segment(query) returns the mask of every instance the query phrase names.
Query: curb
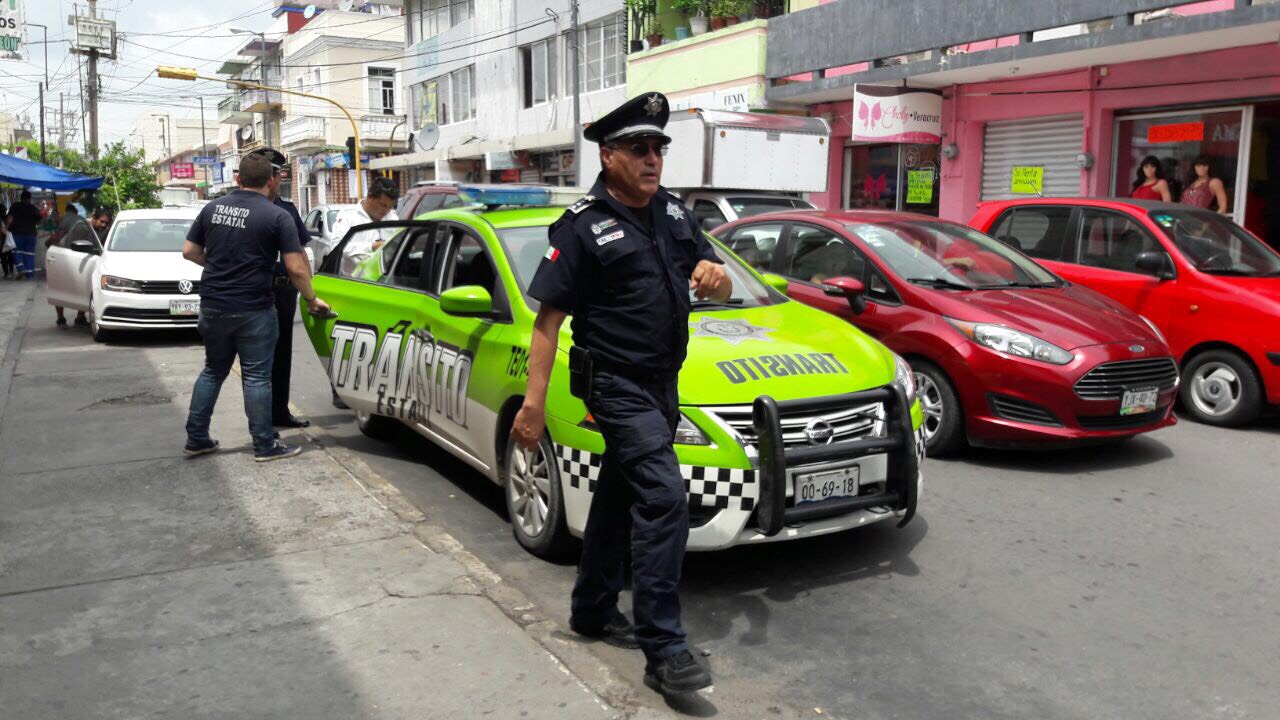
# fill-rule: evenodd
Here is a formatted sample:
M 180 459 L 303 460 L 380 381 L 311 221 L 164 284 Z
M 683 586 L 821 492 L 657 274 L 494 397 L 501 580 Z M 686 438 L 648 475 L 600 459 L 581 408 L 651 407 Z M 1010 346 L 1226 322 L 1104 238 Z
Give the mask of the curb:
M 25 338 L 25 333 L 34 305 L 34 299 L 37 283 L 33 281 L 24 281 L 27 285 L 24 289 L 25 296 L 22 300 L 23 307 L 19 310 L 17 320 L 12 334 L 0 349 L 0 420 L 4 417 L 12 379 L 16 368 L 18 352 Z
M 617 718 L 635 718 L 640 713 L 646 718 L 667 717 L 641 702 L 638 688 L 610 668 L 605 661 L 581 644 L 564 639 L 572 636 L 546 615 L 521 591 L 504 582 L 502 578 L 440 526 L 431 523 L 426 515 L 406 499 L 392 483 L 370 468 L 357 453 L 335 443 L 327 443 L 328 434 L 314 432 L 313 428 L 303 428 L 301 433 L 343 469 L 355 484 L 362 488 L 374 501 L 411 527 L 412 534 L 431 550 L 459 562 L 466 569 L 479 592 L 496 605 L 498 609 L 527 633 L 572 676 L 617 713 Z M 293 414 L 302 414 L 301 409 L 290 403 Z

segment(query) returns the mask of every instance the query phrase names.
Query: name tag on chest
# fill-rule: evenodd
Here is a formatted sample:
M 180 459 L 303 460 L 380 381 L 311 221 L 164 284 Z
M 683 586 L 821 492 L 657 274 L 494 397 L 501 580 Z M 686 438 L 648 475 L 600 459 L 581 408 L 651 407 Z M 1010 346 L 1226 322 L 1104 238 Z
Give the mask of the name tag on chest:
M 625 236 L 625 231 L 621 230 L 617 230 L 617 231 L 595 238 L 595 241 L 598 246 L 603 246 L 615 240 L 620 239 Z

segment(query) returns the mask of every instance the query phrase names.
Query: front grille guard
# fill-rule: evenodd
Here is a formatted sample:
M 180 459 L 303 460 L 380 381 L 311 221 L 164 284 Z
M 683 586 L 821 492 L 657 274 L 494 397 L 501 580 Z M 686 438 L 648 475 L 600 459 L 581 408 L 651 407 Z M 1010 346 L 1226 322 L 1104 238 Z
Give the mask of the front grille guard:
M 904 526 L 914 517 L 917 501 L 917 483 L 919 464 L 909 404 L 903 388 L 893 385 L 840 396 L 778 402 L 769 396 L 760 396 L 753 402 L 753 424 L 757 435 L 759 500 L 756 517 L 758 529 L 766 536 L 775 536 L 789 523 L 815 520 L 879 506 L 906 511 L 898 527 Z M 857 458 L 882 453 L 889 454 L 885 490 L 873 495 L 831 499 L 789 508 L 785 506 L 787 468 L 817 463 Z M 783 444 L 780 417 L 783 412 L 817 411 L 836 403 L 845 406 L 855 404 L 882 403 L 886 410 L 885 437 L 869 437 L 814 447 L 786 449 Z

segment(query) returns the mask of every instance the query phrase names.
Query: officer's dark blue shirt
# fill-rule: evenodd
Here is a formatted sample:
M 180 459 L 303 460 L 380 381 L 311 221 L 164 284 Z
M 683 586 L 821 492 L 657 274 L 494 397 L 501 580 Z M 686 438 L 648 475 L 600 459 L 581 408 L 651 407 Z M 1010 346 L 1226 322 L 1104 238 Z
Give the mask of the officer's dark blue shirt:
M 245 312 L 273 308 L 272 279 L 277 258 L 281 252 L 302 252 L 297 229 L 287 212 L 274 204 L 260 193 L 249 190 L 238 189 L 204 207 L 190 229 L 186 239 L 205 248 L 206 261 L 201 281 L 200 295 L 202 307 L 227 312 Z
M 531 297 L 572 315 L 573 342 L 590 350 L 599 366 L 625 371 L 656 372 L 679 370 L 686 356 L 690 307 L 689 284 L 694 267 L 701 259 L 721 263 L 691 212 L 677 198 L 661 188 L 644 211 L 623 206 L 608 193 L 601 174 L 587 196 L 570 207 L 550 228 L 550 246 L 529 287 Z M 635 215 L 642 212 L 649 212 L 651 231 Z
M 299 243 L 304 246 L 310 242 L 311 236 L 295 205 L 290 201 L 278 197 L 273 203 L 288 212 L 292 218 L 298 233 Z M 287 277 L 287 272 L 282 261 L 277 261 L 275 268 L 276 275 Z

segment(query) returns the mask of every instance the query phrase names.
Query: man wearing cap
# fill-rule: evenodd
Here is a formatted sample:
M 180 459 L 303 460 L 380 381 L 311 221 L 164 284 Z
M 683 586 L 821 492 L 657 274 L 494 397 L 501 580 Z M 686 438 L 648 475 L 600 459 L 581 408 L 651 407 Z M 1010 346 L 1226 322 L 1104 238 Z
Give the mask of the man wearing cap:
M 280 179 L 268 158 L 261 154 L 246 154 L 239 165 L 240 188 L 204 206 L 190 228 L 182 253 L 186 259 L 204 267 L 201 279 L 199 329 L 205 345 L 205 365 L 194 385 L 186 427 L 188 438 L 183 452 L 190 457 L 215 452 L 220 444 L 209 436 L 211 418 L 222 384 L 238 356 L 240 362 L 244 401 L 256 461 L 263 462 L 296 456 L 302 448 L 282 443 L 274 437 L 271 422 L 273 356 L 279 331 L 273 292 L 274 264 L 282 257 L 291 278 L 313 313 L 326 314 L 330 309 L 312 290 L 310 269 L 297 236 L 297 229 L 288 214 L 269 199 Z
M 527 395 L 511 429 L 514 440 L 532 450 L 543 436 L 545 398 L 560 326 L 572 314 L 571 382 L 605 439 L 605 454 L 585 529 L 578 575 L 572 596 L 570 626 L 577 632 L 622 647 L 641 647 L 646 657 L 645 683 L 665 694 L 687 693 L 711 686 L 711 674 L 693 657 L 681 625 L 678 589 L 688 534 L 687 494 L 672 443 L 678 422 L 677 375 L 686 355 L 691 291 L 699 300 L 726 301 L 733 290 L 723 266 L 689 209 L 659 185 L 669 137 L 663 133 L 670 112 L 664 95 L 647 92 L 609 113 L 587 129 L 583 137 L 599 144 L 602 171 L 588 195 L 572 205 L 550 229 L 550 246 L 530 285 L 530 295 L 541 302 L 532 337 Z M 634 627 L 616 607 L 629 548 L 632 560 Z
M 272 370 L 272 425 L 277 427 L 302 428 L 310 426 L 310 421 L 293 415 L 289 408 L 291 377 L 293 328 L 298 308 L 298 290 L 292 285 L 282 257 L 275 265 L 275 274 L 273 280 L 273 292 L 279 330 L 274 352 Z M 273 183 L 269 200 L 290 215 L 298 235 L 300 244 L 305 247 L 312 239 L 295 205 L 279 195 L 279 179 L 281 171 L 288 163 L 286 156 L 275 148 L 263 147 L 249 152 L 266 157 L 271 164 L 277 181 Z

